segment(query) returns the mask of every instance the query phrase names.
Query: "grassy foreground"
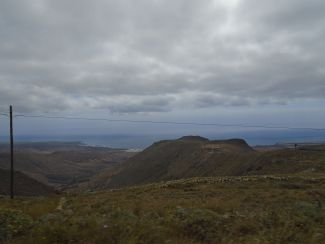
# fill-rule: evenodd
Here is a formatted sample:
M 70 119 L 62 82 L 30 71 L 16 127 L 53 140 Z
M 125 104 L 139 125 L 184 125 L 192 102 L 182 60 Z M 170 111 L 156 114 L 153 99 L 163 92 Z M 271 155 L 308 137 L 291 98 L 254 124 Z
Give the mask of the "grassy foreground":
M 111 191 L 79 194 L 70 194 L 41 198 L 17 198 L 13 202 L 6 198 L 0 198 L 0 242 L 9 243 L 324 243 L 325 237 L 325 175 L 300 176 L 263 176 L 198 178 L 160 183 Z

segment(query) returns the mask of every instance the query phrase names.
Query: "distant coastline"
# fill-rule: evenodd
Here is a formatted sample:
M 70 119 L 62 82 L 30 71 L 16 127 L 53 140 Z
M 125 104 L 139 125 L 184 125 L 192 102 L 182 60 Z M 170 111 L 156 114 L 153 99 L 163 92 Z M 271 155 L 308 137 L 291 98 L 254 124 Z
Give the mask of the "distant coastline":
M 109 135 L 35 135 L 15 135 L 15 143 L 28 142 L 66 142 L 79 144 L 81 146 L 103 147 L 108 148 L 115 148 L 140 150 L 146 148 L 156 141 L 172 139 L 177 139 L 185 134 L 167 134 L 145 135 L 124 135 L 113 134 Z M 268 130 L 262 131 L 239 131 L 212 133 L 188 133 L 196 136 L 198 134 L 212 140 L 217 139 L 221 139 L 240 138 L 245 139 L 250 146 L 266 146 L 278 144 L 299 143 L 325 143 L 325 131 L 298 131 Z M 0 136 L 0 143 L 5 143 L 9 141 L 7 136 Z

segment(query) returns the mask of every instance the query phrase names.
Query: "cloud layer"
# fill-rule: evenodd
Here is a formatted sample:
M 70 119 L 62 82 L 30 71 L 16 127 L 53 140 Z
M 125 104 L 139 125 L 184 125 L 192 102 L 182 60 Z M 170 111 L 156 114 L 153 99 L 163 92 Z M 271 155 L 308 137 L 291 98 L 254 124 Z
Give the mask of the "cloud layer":
M 94 109 L 104 109 L 118 113 L 149 112 L 161 112 L 186 108 L 202 108 L 218 106 L 248 106 L 258 104 L 280 104 L 307 99 L 325 99 L 325 14 L 325 2 L 321 0 L 288 0 L 277 3 L 265 0 L 221 0 L 217 1 L 185 0 L 166 1 L 162 0 L 99 0 L 95 1 L 81 0 L 33 0 L 29 1 L 9 0 L 1 0 L 0 5 L 0 110 L 5 108 L 11 102 L 20 112 L 40 112 L 87 108 Z

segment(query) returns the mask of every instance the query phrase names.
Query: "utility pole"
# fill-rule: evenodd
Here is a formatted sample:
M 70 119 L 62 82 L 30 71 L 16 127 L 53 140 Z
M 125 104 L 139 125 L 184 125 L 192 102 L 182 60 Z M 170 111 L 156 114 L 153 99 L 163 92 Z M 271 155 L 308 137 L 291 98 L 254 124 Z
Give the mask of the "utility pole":
M 12 200 L 14 197 L 14 154 L 13 137 L 13 122 L 12 107 L 10 104 L 10 144 L 11 158 L 11 162 L 10 179 L 10 196 Z

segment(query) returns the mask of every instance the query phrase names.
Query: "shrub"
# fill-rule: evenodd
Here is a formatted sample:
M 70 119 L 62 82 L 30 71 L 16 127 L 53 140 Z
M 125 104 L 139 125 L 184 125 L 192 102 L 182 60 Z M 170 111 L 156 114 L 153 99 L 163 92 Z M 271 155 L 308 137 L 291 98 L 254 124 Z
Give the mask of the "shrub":
M 297 215 L 302 219 L 312 221 L 319 223 L 324 223 L 325 221 L 325 208 L 321 207 L 314 203 L 305 202 L 301 201 L 302 202 L 297 202 L 294 207 L 294 210 L 296 214 Z
M 0 209 L 0 241 L 9 240 L 15 237 L 23 235 L 27 233 L 31 228 L 33 224 L 33 221 L 31 217 L 18 210 L 6 209 Z
M 221 230 L 224 222 L 224 218 L 212 211 L 207 209 L 192 209 L 178 208 L 176 211 L 176 216 L 180 222 L 180 225 L 184 234 L 190 237 L 192 237 L 200 241 L 209 241 L 218 239 Z

